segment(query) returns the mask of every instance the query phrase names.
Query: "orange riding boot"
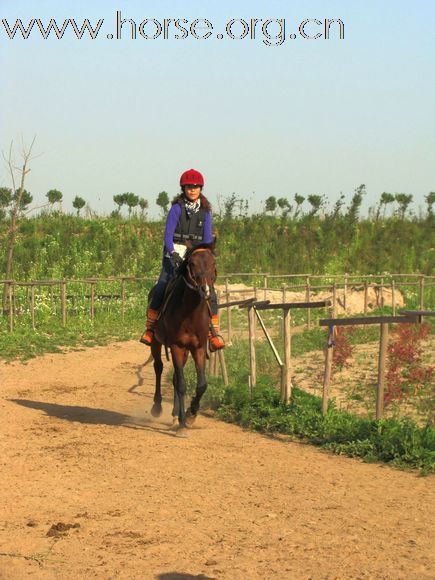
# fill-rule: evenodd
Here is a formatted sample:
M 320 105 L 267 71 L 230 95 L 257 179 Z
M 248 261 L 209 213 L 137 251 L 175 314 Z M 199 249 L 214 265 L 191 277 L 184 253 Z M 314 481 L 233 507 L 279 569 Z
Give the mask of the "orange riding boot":
M 219 315 L 213 315 L 211 319 L 211 327 L 213 327 L 214 332 L 210 329 L 208 337 L 209 341 L 209 348 L 210 352 L 214 352 L 218 350 L 223 349 L 225 346 L 223 339 L 219 334 Z
M 146 328 L 140 339 L 140 342 L 148 346 L 150 346 L 153 340 L 154 335 L 154 331 L 159 315 L 159 311 L 148 307 L 147 313 L 147 317 Z

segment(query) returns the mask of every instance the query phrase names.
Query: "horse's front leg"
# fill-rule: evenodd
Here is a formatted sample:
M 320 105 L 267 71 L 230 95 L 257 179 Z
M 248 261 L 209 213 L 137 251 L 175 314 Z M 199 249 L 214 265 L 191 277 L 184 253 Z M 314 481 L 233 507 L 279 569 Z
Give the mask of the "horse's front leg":
M 178 425 L 179 407 L 180 409 L 179 403 L 179 399 L 177 391 L 176 380 L 176 376 L 174 371 L 172 383 L 173 381 L 173 411 L 172 409 L 173 426 Z
M 188 355 L 188 351 L 186 349 L 173 345 L 171 348 L 172 357 L 174 368 L 174 387 L 178 401 L 178 413 L 179 431 L 181 435 L 186 427 L 185 400 L 186 384 L 184 374 L 184 367 L 186 363 Z
M 186 421 L 188 427 L 194 424 L 200 405 L 200 401 L 207 388 L 205 367 L 206 368 L 206 347 L 201 347 L 191 352 L 195 362 L 197 377 L 197 384 L 195 396 L 193 397 L 189 408 L 186 414 Z
M 161 354 L 162 345 L 157 342 L 153 342 L 151 346 L 151 352 L 153 356 L 154 360 L 154 367 L 156 379 L 154 398 L 153 400 L 154 402 L 151 412 L 152 416 L 157 417 L 161 416 L 162 410 L 161 380 L 163 369 L 163 364 Z

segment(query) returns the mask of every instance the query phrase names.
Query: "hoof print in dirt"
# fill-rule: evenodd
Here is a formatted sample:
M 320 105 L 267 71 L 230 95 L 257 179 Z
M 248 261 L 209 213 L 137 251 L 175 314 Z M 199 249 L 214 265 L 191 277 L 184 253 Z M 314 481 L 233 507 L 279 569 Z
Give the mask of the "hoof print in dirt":
M 71 524 L 66 524 L 64 523 L 60 522 L 52 525 L 48 531 L 46 535 L 46 536 L 51 537 L 61 537 L 65 535 L 70 529 L 75 528 L 80 528 L 80 524 L 79 523 Z

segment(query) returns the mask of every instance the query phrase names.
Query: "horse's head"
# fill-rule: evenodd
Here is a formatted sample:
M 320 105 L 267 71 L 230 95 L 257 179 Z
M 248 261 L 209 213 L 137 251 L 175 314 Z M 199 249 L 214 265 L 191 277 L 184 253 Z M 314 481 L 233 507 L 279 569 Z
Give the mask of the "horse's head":
M 204 244 L 194 247 L 188 248 L 185 259 L 185 276 L 187 284 L 197 291 L 203 299 L 210 299 L 212 289 L 216 279 L 216 265 L 214 253 L 214 242 L 211 244 Z

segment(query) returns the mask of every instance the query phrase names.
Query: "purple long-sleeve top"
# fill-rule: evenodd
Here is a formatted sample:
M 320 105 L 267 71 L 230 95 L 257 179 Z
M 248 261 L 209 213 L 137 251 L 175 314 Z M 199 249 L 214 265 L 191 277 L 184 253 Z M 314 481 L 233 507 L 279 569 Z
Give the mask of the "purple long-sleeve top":
M 178 202 L 172 205 L 172 206 L 167 216 L 164 237 L 164 254 L 168 253 L 171 254 L 174 250 L 173 238 L 175 230 L 181 215 L 181 206 Z M 212 243 L 212 228 L 211 213 L 207 211 L 204 218 L 204 230 L 203 243 Z

